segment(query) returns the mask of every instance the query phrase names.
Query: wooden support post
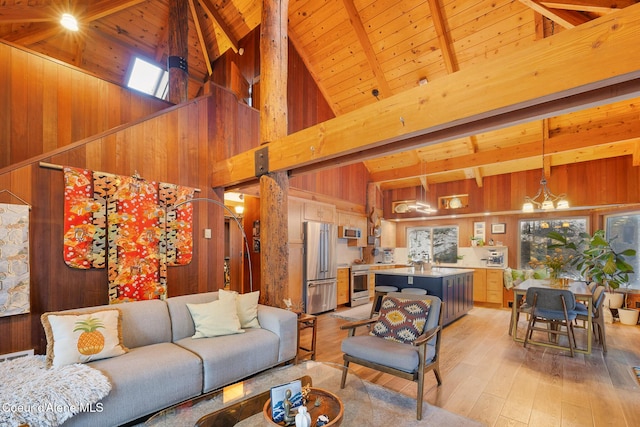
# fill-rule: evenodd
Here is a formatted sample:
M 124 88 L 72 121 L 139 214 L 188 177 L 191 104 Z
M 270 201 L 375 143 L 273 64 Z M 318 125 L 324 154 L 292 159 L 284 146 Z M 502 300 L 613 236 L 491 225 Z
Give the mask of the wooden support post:
M 288 178 L 285 173 L 271 174 L 260 177 L 260 203 L 261 267 L 261 300 L 264 304 L 274 306 L 282 306 L 284 298 L 290 297 L 288 289 L 289 279 L 288 261 L 289 257 L 288 236 Z
M 188 97 L 188 26 L 189 8 L 187 0 L 173 0 L 169 2 L 169 34 L 168 38 L 169 52 L 168 64 L 169 80 L 169 91 L 168 100 L 175 104 L 187 101 Z
M 288 41 L 287 34 L 288 0 L 264 0 L 261 27 L 260 50 L 261 75 L 260 96 L 260 136 L 262 144 L 286 136 L 288 131 L 287 99 Z M 261 249 L 260 259 L 261 269 L 261 301 L 265 304 L 275 306 L 283 306 L 282 300 L 288 297 L 289 273 L 288 262 L 289 258 L 288 237 L 288 174 L 282 171 L 277 173 L 268 173 L 260 177 L 260 196 L 261 200 L 260 217 Z

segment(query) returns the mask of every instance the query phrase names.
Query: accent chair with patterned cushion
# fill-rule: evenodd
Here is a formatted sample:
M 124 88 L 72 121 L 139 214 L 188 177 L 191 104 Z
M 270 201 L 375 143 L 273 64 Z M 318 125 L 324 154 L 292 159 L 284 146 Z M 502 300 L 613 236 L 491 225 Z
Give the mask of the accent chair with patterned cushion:
M 343 352 L 344 366 L 348 368 L 350 363 L 354 363 L 417 382 L 417 420 L 422 419 L 422 409 L 425 372 L 433 370 L 438 386 L 442 384 L 439 368 L 439 351 L 441 342 L 443 317 L 443 303 L 438 297 L 431 295 L 417 295 L 397 292 L 387 294 L 382 301 L 379 317 L 344 324 L 341 329 L 349 329 L 348 337 L 342 341 L 341 348 Z M 372 325 L 370 333 L 356 335 L 357 327 Z M 344 369 L 342 378 L 341 389 L 346 383 L 348 370 Z

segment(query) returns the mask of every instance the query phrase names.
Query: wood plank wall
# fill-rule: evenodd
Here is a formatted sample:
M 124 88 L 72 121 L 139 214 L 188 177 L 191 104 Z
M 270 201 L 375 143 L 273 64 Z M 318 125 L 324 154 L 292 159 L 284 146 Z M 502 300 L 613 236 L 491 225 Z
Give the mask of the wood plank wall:
M 61 171 L 38 167 L 39 159 L 47 162 L 127 175 L 137 172 L 145 179 L 167 182 L 196 187 L 202 190 L 199 196 L 221 199 L 222 193 L 210 190 L 210 165 L 219 156 L 233 154 L 247 143 L 237 143 L 242 137 L 257 140 L 256 120 L 245 122 L 245 126 L 237 126 L 238 118 L 246 116 L 248 107 L 238 104 L 232 93 L 211 84 L 210 95 L 169 109 L 162 113 L 127 127 L 65 147 L 22 166 L 0 169 L 0 189 L 8 189 L 32 205 L 30 233 L 31 249 L 31 313 L 27 314 L 0 318 L 0 354 L 32 348 L 43 353 L 46 344 L 39 318 L 43 312 L 95 305 L 107 304 L 107 270 L 76 270 L 65 266 L 62 257 L 63 213 L 63 175 Z M 172 296 L 216 290 L 223 284 L 224 222 L 222 209 L 210 203 L 197 203 L 194 214 L 194 257 L 190 265 L 168 268 L 168 295 Z M 202 231 L 205 227 L 213 229 L 214 239 L 204 240 Z M 0 202 L 17 203 L 4 193 L 0 198 Z
M 134 121 L 170 106 L 167 102 L 98 79 L 70 66 L 0 41 L 0 145 L 0 168 L 14 164 L 126 123 Z

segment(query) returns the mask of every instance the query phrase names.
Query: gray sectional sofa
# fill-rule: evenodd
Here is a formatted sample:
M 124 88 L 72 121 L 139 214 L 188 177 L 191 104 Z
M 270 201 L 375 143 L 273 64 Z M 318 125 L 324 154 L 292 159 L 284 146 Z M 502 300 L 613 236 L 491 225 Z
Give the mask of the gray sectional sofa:
M 231 335 L 193 339 L 194 324 L 186 304 L 202 304 L 218 299 L 217 291 L 169 298 L 165 301 L 157 300 L 134 302 L 115 306 L 122 311 L 123 344 L 130 350 L 124 355 L 92 362 L 88 365 L 100 370 L 110 379 L 112 389 L 108 396 L 101 400 L 101 410 L 79 413 L 65 422 L 64 426 L 118 426 L 135 420 L 204 393 L 217 389 L 277 365 L 290 361 L 295 357 L 297 349 L 297 314 L 282 309 L 262 305 L 258 305 L 258 318 L 261 328 L 246 329 L 246 333 Z

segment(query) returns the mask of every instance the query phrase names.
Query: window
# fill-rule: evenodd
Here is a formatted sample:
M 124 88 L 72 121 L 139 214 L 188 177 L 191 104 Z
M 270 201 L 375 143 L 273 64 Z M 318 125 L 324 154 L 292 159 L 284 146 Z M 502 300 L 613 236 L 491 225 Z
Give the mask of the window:
M 156 65 L 142 59 L 136 57 L 133 62 L 130 72 L 129 79 L 127 85 L 128 87 L 156 97 L 162 99 L 166 99 L 168 92 L 168 72 Z
M 430 261 L 448 263 L 457 263 L 458 235 L 458 226 L 454 227 L 416 227 L 407 229 L 407 243 L 408 257 L 414 260 Z
M 606 217 L 606 224 L 605 233 L 606 239 L 610 241 L 612 247 L 617 253 L 627 249 L 632 249 L 636 250 L 637 254 L 640 254 L 639 240 L 640 220 L 640 213 L 633 213 L 621 215 L 613 215 Z M 631 288 L 640 289 L 640 257 L 627 258 L 627 262 L 633 266 L 635 273 L 630 274 L 629 287 Z
M 549 246 L 558 243 L 548 237 L 549 232 L 555 231 L 567 236 L 568 240 L 578 241 L 580 233 L 587 231 L 587 218 L 559 218 L 555 219 L 520 220 L 519 224 L 519 261 L 518 268 L 523 269 L 530 268 L 529 263 L 533 258 L 540 260 L 544 259 L 548 255 L 554 255 L 554 249 L 549 249 Z M 573 269 L 565 272 L 568 275 L 575 278 L 579 278 L 578 272 Z

